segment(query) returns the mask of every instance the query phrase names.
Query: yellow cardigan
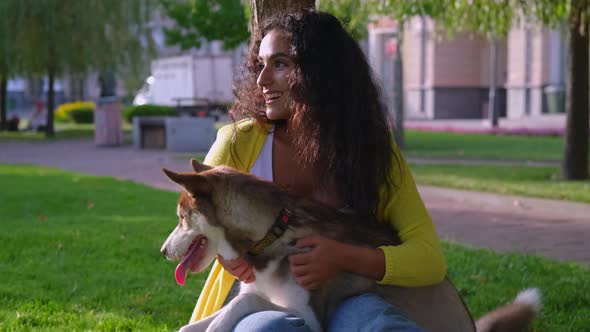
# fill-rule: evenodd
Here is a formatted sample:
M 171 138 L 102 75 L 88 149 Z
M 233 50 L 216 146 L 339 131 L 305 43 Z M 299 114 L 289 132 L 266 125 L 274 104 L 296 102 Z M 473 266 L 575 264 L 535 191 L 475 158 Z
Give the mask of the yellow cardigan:
M 411 287 L 430 285 L 439 282 L 444 278 L 446 271 L 445 261 L 434 226 L 419 194 L 410 171 L 398 148 L 394 147 L 399 157 L 400 167 L 394 167 L 394 178 L 399 187 L 395 188 L 389 200 L 380 202 L 378 214 L 378 219 L 389 224 L 398 231 L 402 244 L 397 246 L 383 246 L 379 248 L 384 251 L 386 264 L 385 275 L 378 283 Z M 227 165 L 243 171 L 249 171 L 257 159 L 268 134 L 268 129 L 260 126 L 253 120 L 247 119 L 236 123 L 237 129 L 233 143 L 234 125 L 226 125 L 218 131 L 218 135 L 205 160 L 206 165 Z M 226 299 L 235 279 L 232 275 L 225 271 L 219 262 L 215 261 L 197 302 L 191 318 L 191 322 L 197 321 L 219 310 Z

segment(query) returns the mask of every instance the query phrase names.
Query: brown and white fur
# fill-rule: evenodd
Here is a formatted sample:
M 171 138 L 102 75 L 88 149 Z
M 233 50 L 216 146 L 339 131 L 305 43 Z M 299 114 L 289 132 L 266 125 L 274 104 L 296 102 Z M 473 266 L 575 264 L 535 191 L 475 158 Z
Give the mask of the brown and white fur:
M 313 331 L 321 331 L 336 306 L 348 297 L 368 292 L 376 293 L 397 306 L 411 319 L 428 331 L 475 331 L 482 332 L 507 331 L 523 331 L 535 317 L 540 305 L 539 295 L 536 289 L 525 291 L 513 302 L 486 315 L 475 323 L 453 285 L 446 279 L 437 285 L 411 288 L 377 285 L 374 281 L 352 274 L 342 273 L 311 292 L 300 287 L 289 272 L 287 256 L 300 250 L 293 247 L 295 240 L 311 234 L 318 234 L 348 243 L 364 246 L 397 245 L 399 241 L 396 234 L 380 223 L 357 222 L 362 216 L 335 210 L 309 200 L 295 196 L 270 183 L 227 167 L 210 167 L 191 160 L 194 173 L 177 173 L 164 169 L 166 176 L 186 189 L 180 195 L 177 211 L 179 223 L 162 246 L 161 252 L 170 260 L 181 260 L 176 273 L 178 283 L 183 284 L 186 273 L 203 271 L 219 253 L 226 259 L 245 258 L 253 268 L 256 278 L 255 282 L 241 285 L 239 294 L 215 314 L 184 327 L 181 331 L 230 331 L 240 318 L 252 313 L 269 310 L 280 310 L 301 317 Z M 255 257 L 247 252 L 266 235 L 283 207 L 289 216 L 289 225 L 284 234 Z

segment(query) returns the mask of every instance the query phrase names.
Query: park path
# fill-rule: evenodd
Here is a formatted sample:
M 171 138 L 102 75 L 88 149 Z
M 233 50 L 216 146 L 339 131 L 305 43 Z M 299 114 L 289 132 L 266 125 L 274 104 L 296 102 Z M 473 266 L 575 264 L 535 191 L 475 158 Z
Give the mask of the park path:
M 478 248 L 487 248 L 502 252 L 522 252 L 551 258 L 564 261 L 576 261 L 590 266 L 590 204 L 500 195 L 419 185 L 420 192 L 433 219 L 440 237 Z M 129 146 L 102 148 L 95 147 L 91 139 L 80 139 L 38 143 L 18 142 L 0 143 L 0 164 L 32 164 L 52 167 L 103 176 L 111 176 L 134 181 L 162 189 L 175 191 L 179 189 L 164 177 L 159 169 L 165 167 L 178 171 L 190 171 L 188 160 L 191 154 L 175 153 L 159 150 L 137 150 Z

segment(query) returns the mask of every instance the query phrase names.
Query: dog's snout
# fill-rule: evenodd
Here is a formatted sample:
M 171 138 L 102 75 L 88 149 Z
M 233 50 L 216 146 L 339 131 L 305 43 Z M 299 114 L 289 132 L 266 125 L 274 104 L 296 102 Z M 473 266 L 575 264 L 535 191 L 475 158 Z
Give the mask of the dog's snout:
M 160 250 L 163 256 L 165 257 L 169 256 L 167 254 L 167 251 L 165 247 L 162 247 L 161 250 Z

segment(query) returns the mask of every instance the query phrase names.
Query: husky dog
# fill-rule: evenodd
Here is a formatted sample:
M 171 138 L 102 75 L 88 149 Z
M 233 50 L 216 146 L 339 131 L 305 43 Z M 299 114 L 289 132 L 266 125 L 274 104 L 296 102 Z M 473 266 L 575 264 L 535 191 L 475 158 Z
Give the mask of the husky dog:
M 230 260 L 242 256 L 253 268 L 257 280 L 249 284 L 242 283 L 239 294 L 215 314 L 183 327 L 181 331 L 230 331 L 241 318 L 252 313 L 269 310 L 283 311 L 302 318 L 313 331 L 321 331 L 336 307 L 346 298 L 368 292 L 376 293 L 402 310 L 406 316 L 428 331 L 438 332 L 499 331 L 508 332 L 525 330 L 538 312 L 540 303 L 538 291 L 534 289 L 521 292 L 514 302 L 487 314 L 475 323 L 457 291 L 448 279 L 434 286 L 411 288 L 379 285 L 369 279 L 349 273 L 341 273 L 316 290 L 308 291 L 299 286 L 289 271 L 288 255 L 302 251 L 293 246 L 297 239 L 313 234 L 318 234 L 351 244 L 374 247 L 400 244 L 397 235 L 387 226 L 377 222 L 358 222 L 362 217 L 349 212 L 338 211 L 315 202 L 292 194 L 271 183 L 228 167 L 210 167 L 191 160 L 194 173 L 176 173 L 163 168 L 167 176 L 185 189 L 180 195 L 177 210 L 179 222 L 160 250 L 167 259 L 180 261 L 175 273 L 177 282 L 183 285 L 188 272 L 201 272 L 219 255 Z

